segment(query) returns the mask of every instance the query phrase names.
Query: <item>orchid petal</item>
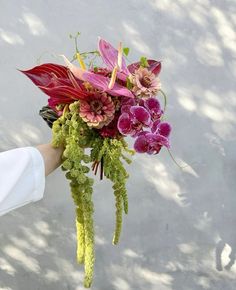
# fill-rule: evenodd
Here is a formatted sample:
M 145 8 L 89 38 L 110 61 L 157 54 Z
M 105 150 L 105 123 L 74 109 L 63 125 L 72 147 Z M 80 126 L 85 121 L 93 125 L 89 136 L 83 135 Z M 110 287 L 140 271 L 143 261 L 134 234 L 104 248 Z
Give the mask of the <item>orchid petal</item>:
M 160 135 L 156 135 L 155 140 L 157 142 L 161 145 L 166 147 L 169 148 L 170 148 L 170 146 L 169 139 L 167 137 Z
M 160 120 L 159 118 L 158 120 L 157 120 L 153 122 L 151 130 L 153 134 L 154 133 L 157 132 L 158 128 L 159 130 L 159 125 L 161 121 Z
M 159 130 L 158 130 L 160 135 L 167 137 L 169 136 L 171 131 L 171 127 L 169 123 L 165 122 L 163 122 L 159 124 Z
M 129 115 L 130 114 L 124 113 L 122 114 L 121 114 L 118 120 L 117 127 L 120 133 L 124 135 L 131 134 L 132 132 L 132 123 Z
M 134 146 L 135 151 L 139 153 L 146 153 L 148 150 L 148 143 L 147 139 L 145 135 L 140 135 L 140 137 L 139 135 L 135 141 Z
M 130 111 L 131 106 L 129 105 L 123 105 L 121 108 L 121 113 L 126 113 L 130 115 L 131 117 L 132 115 Z
M 136 102 L 134 98 L 125 97 L 121 99 L 121 103 L 122 107 L 124 105 L 134 106 L 136 103 Z
M 155 148 L 155 147 L 159 145 L 164 146 L 168 148 L 170 147 L 169 143 L 169 139 L 166 137 L 158 134 L 148 133 L 150 134 L 146 134 L 146 136 L 151 146 Z
M 151 111 L 154 110 L 156 111 L 154 112 L 159 112 L 161 108 L 160 102 L 155 98 L 151 97 L 149 98 L 144 101 L 144 105 L 147 109 Z
M 132 106 L 130 109 L 131 112 L 138 121 L 143 124 L 147 126 L 149 126 L 151 122 L 151 117 L 148 111 L 144 108 L 140 106 Z

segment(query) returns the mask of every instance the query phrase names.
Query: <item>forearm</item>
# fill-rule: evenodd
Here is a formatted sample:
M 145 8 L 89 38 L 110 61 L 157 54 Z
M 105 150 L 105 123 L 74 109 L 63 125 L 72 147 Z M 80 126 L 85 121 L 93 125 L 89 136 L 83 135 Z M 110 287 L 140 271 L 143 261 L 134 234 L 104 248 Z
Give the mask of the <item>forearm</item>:
M 61 163 L 61 159 L 64 148 L 62 147 L 55 148 L 50 144 L 42 144 L 35 147 L 40 151 L 40 152 L 44 160 L 45 168 L 45 176 L 49 175 L 52 172 L 58 167 L 59 167 Z

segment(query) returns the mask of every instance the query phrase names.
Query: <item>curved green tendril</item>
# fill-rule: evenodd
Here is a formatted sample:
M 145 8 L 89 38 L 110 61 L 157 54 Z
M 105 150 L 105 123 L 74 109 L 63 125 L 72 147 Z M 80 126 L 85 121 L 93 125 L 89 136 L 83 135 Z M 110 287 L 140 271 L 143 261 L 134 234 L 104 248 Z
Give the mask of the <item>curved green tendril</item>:
M 189 167 L 189 165 L 182 166 L 176 161 L 171 152 L 170 149 L 167 149 L 170 156 L 173 162 L 182 170 L 187 167 Z
M 164 91 L 160 89 L 159 91 L 160 91 L 164 98 L 164 110 L 163 108 L 164 113 L 165 113 L 167 105 L 167 96 L 164 92 Z

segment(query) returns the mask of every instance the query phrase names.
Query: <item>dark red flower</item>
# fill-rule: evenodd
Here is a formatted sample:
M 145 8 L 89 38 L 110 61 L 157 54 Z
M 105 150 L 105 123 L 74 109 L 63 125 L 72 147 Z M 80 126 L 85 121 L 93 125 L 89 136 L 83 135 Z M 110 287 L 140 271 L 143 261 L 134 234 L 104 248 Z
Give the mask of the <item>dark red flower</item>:
M 48 105 L 53 109 L 57 110 L 57 106 L 64 104 L 69 104 L 77 100 L 81 100 L 85 99 L 88 95 L 88 93 L 84 87 L 82 81 L 75 77 L 70 71 L 67 67 L 60 65 L 50 63 L 46 63 L 35 67 L 29 70 L 21 70 L 32 82 L 46 94 L 49 96 Z

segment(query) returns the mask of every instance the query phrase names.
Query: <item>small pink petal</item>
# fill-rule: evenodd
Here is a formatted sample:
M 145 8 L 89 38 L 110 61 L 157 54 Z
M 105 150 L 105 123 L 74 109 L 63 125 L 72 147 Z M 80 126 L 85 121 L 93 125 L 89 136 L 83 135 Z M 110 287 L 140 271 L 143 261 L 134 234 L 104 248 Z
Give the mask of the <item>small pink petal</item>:
M 147 152 L 148 148 L 148 142 L 145 136 L 146 135 L 140 135 L 140 137 L 139 135 L 135 141 L 134 146 L 134 150 L 135 148 L 136 152 L 140 153 L 144 153 Z
M 117 126 L 119 131 L 120 131 L 121 134 L 126 135 L 131 133 L 132 131 L 132 126 L 131 128 L 132 124 L 130 118 L 130 116 L 126 113 L 124 113 L 119 117 Z
M 159 127 L 159 134 L 163 136 L 167 137 L 169 136 L 171 131 L 171 127 L 169 123 L 165 122 L 164 122 L 160 124 Z

